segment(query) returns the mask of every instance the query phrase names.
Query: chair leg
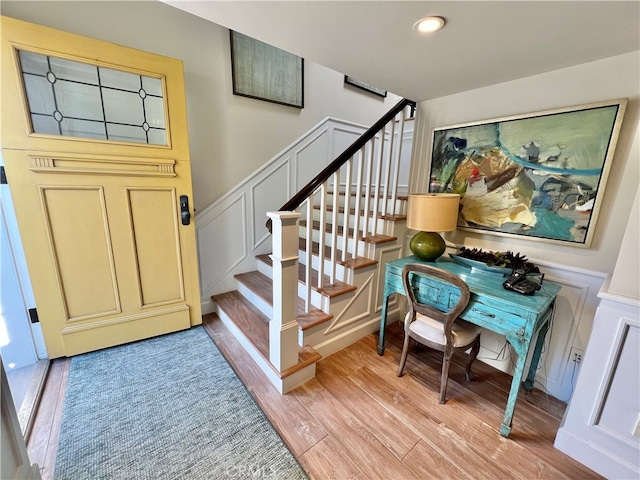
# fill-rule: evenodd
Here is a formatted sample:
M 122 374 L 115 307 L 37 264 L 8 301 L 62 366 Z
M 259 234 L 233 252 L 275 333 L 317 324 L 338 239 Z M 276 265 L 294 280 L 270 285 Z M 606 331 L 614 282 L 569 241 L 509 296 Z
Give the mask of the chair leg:
M 476 359 L 480 349 L 480 335 L 478 335 L 472 345 L 472 347 L 467 359 L 466 365 L 465 374 L 467 381 L 470 381 L 472 377 L 471 367 L 473 363 Z
M 441 379 L 440 395 L 439 402 L 443 405 L 446 401 L 446 394 L 448 379 L 449 369 L 453 352 L 453 348 L 447 348 L 443 355 L 443 361 Z
M 397 376 L 400 377 L 403 375 L 403 372 L 405 365 L 408 353 L 410 338 L 408 332 L 405 332 L 403 347 L 400 361 L 399 366 L 397 373 Z

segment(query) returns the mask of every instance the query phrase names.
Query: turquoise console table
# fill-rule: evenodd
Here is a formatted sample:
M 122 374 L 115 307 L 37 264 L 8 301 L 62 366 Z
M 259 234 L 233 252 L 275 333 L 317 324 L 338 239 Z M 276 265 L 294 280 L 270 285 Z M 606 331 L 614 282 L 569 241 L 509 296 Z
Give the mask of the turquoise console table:
M 502 436 L 509 437 L 515 405 L 523 376 L 527 355 L 533 339 L 537 333 L 537 338 L 524 388 L 530 392 L 533 388 L 536 371 L 546 336 L 553 314 L 554 301 L 561 287 L 551 281 L 544 281 L 540 290 L 536 291 L 534 295 L 528 296 L 503 289 L 502 282 L 506 279 L 502 275 L 475 269 L 454 262 L 444 256 L 435 262 L 435 266 L 456 274 L 467 283 L 471 292 L 471 301 L 461 317 L 468 321 L 505 336 L 517 354 L 513 378 L 502 424 L 500 430 Z M 378 349 L 378 354 L 383 356 L 385 347 L 385 331 L 389 295 L 395 293 L 405 294 L 401 277 L 402 268 L 408 263 L 423 263 L 412 255 L 386 264 L 384 293 L 382 307 Z M 445 308 L 452 300 L 448 297 L 458 289 L 449 292 L 444 284 L 423 277 L 419 280 L 417 297 L 422 302 Z M 422 282 L 426 288 L 422 288 L 424 295 L 420 293 Z

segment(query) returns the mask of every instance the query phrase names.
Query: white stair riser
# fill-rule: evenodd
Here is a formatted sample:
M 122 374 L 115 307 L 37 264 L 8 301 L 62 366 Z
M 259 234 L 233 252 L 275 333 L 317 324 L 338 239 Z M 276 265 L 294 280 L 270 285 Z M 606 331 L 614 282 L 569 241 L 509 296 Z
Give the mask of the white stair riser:
M 389 231 L 389 227 L 392 226 L 393 222 L 388 220 L 378 219 L 375 231 L 379 234 L 388 234 L 385 232 Z M 325 232 L 325 245 L 329 245 L 332 240 L 333 234 L 331 231 Z M 343 246 L 343 233 L 339 232 L 337 235 L 337 245 L 340 250 Z M 306 239 L 306 226 L 299 226 L 299 237 Z M 312 238 L 314 242 L 319 242 L 320 234 L 319 230 L 313 229 L 313 234 Z M 352 248 L 353 232 L 346 238 L 348 239 L 350 248 Z M 369 224 L 369 231 L 368 235 L 371 235 L 372 227 L 370 222 Z M 362 237 L 362 231 L 360 230 L 358 238 Z M 364 226 L 362 223 L 360 227 Z
M 265 315 L 270 318 L 273 318 L 273 307 L 257 295 L 245 285 L 237 281 L 237 289 L 239 293 L 240 293 Z
M 372 225 L 373 219 L 371 215 L 367 217 L 360 215 L 358 227 L 360 231 L 362 231 L 366 218 L 367 222 L 367 227 L 370 232 L 372 229 Z M 354 228 L 356 220 L 355 214 L 351 213 L 349 215 L 349 228 Z M 344 221 L 345 213 L 338 213 L 337 224 L 340 226 L 344 226 Z M 314 210 L 313 221 L 319 222 L 321 217 L 320 210 Z M 333 222 L 332 212 L 327 212 L 326 220 L 325 220 L 327 224 L 331 225 Z M 383 220 L 378 219 L 379 222 Z
M 396 214 L 406 214 L 406 209 L 407 201 L 403 199 L 395 199 L 395 210 Z M 356 197 L 350 197 L 349 205 L 352 210 L 356 207 Z M 327 200 L 327 206 L 333 209 L 333 199 L 332 195 L 328 195 Z M 338 202 L 340 208 L 345 206 L 345 196 L 340 196 Z M 386 207 L 388 212 L 392 212 L 392 200 L 388 198 Z M 363 196 L 360 201 L 360 206 L 361 214 L 365 209 L 365 199 Z M 384 199 L 378 199 L 378 210 L 381 211 L 384 205 Z M 372 213 L 375 202 L 370 198 L 370 206 L 367 210 Z M 319 211 L 319 201 L 318 203 L 314 203 L 314 211 Z
M 336 278 L 341 281 L 345 281 L 346 275 L 346 269 L 343 265 L 337 264 L 336 267 Z M 312 269 L 318 271 L 319 269 L 319 256 L 314 254 L 312 257 Z M 328 275 L 331 264 L 331 260 L 324 258 L 324 269 L 325 275 Z M 306 265 L 306 252 L 301 250 L 299 252 L 300 257 L 299 261 L 301 264 Z
M 364 251 L 365 246 L 363 241 L 358 241 L 354 244 L 353 237 L 351 236 L 346 239 L 347 248 L 346 253 L 350 255 L 363 256 L 362 253 Z M 340 256 L 342 251 L 345 250 L 344 245 L 345 243 L 343 235 L 338 235 L 337 240 L 337 248 L 340 252 Z M 320 233 L 316 230 L 314 230 L 312 236 L 312 241 L 319 244 Z M 325 236 L 325 246 L 329 246 L 332 239 L 332 234 L 328 232 Z M 306 238 L 306 231 L 301 234 L 301 238 Z M 358 252 L 354 252 L 354 245 L 358 245 L 357 246 Z M 304 258 L 301 257 L 301 262 L 305 262 Z M 301 249 L 300 252 L 304 252 Z
M 262 274 L 270 278 L 271 279 L 273 279 L 273 270 L 271 266 L 262 261 L 258 260 L 257 263 L 257 271 Z
M 273 307 L 266 302 L 246 286 L 238 281 L 237 283 L 237 290 L 249 301 L 271 319 L 273 315 Z M 311 300 L 311 305 L 322 310 L 328 312 L 329 299 L 312 289 Z M 306 292 L 306 286 L 304 282 L 298 280 L 298 296 L 304 299 Z M 268 265 L 264 264 L 262 273 L 267 275 L 270 279 L 272 274 L 271 269 Z
M 272 384 L 273 384 L 280 394 L 285 394 L 315 376 L 315 363 L 309 365 L 297 372 L 283 379 L 276 373 L 266 358 L 264 358 L 224 311 L 218 308 L 218 314 L 223 323 L 240 343 L 248 354 L 256 363 Z
M 349 269 L 341 265 L 336 265 L 336 276 L 337 280 L 348 283 L 351 277 Z M 272 267 L 265 263 L 258 261 L 258 271 L 264 275 L 272 279 L 273 272 Z M 259 308 L 262 308 L 261 303 L 257 304 L 248 297 L 255 297 L 247 291 L 247 295 L 244 295 L 243 291 L 247 289 L 242 285 L 242 291 L 240 287 L 237 289 L 254 304 Z M 304 299 L 305 281 L 299 281 L 299 296 Z M 323 302 L 318 298 L 314 296 L 312 299 L 312 304 L 319 309 Z M 319 260 L 317 255 L 313 255 L 313 269 L 317 271 L 318 269 L 318 262 Z M 330 260 L 325 259 L 325 276 L 329 275 Z M 300 251 L 300 263 L 304 265 L 306 258 L 303 251 Z

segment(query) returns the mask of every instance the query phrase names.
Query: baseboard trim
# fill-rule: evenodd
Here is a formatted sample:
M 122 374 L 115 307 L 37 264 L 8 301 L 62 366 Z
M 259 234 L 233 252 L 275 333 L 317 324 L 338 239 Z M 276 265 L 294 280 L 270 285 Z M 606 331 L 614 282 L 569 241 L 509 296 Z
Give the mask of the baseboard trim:
M 554 447 L 601 475 L 611 479 L 615 478 L 619 479 L 626 478 L 640 478 L 640 470 L 637 465 L 633 465 L 596 444 L 587 440 L 582 437 L 577 435 L 566 428 L 562 427 L 558 431 L 554 444 Z

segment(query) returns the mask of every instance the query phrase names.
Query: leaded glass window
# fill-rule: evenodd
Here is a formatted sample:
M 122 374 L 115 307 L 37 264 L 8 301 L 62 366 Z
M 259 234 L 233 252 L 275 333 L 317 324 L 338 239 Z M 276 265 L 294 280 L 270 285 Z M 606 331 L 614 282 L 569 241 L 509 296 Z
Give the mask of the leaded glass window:
M 163 145 L 167 144 L 165 120 L 165 106 L 161 79 L 26 51 L 19 51 L 22 74 L 34 133 Z

